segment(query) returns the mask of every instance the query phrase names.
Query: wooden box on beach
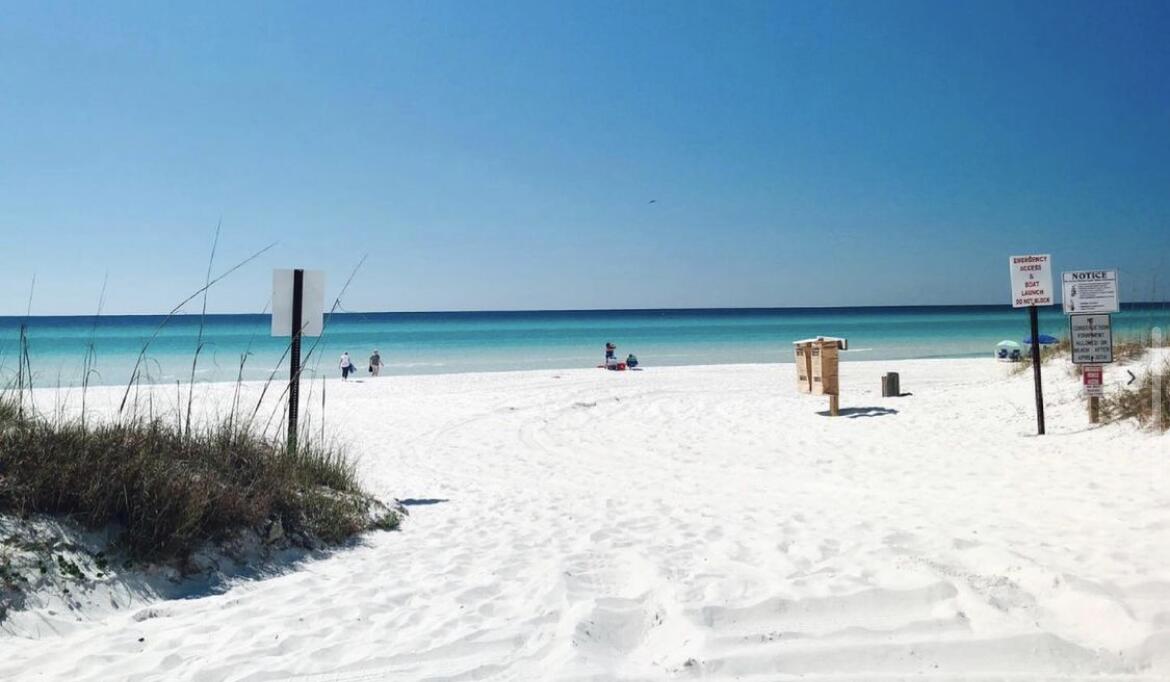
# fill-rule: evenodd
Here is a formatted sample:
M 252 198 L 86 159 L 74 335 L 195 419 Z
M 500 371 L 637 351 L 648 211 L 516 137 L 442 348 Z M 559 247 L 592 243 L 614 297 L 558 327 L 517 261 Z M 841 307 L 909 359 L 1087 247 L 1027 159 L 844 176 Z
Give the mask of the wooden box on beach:
M 828 337 L 816 337 L 818 338 L 794 342 L 797 371 L 798 391 L 818 395 L 839 396 L 838 368 L 839 351 L 847 348 L 847 340 Z

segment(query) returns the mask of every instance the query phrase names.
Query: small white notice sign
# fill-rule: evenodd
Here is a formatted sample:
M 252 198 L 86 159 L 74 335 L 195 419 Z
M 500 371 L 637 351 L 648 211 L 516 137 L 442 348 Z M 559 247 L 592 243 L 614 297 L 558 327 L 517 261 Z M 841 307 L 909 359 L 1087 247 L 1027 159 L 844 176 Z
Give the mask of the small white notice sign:
M 303 270 L 301 317 L 302 336 L 320 336 L 323 332 L 323 319 L 325 279 L 323 270 Z M 275 269 L 273 273 L 273 287 L 271 329 L 271 336 L 292 336 L 294 283 L 294 269 Z
M 1075 314 L 1070 316 L 1070 333 L 1072 352 L 1072 362 L 1076 364 L 1101 364 L 1113 362 L 1113 353 L 1111 329 L 1111 317 L 1107 314 Z
M 1053 281 L 1050 256 L 1046 254 L 1034 255 L 1013 256 L 1009 258 L 1012 293 L 1012 305 L 1017 308 L 1024 307 L 1054 305 Z
M 1119 302 L 1116 270 L 1087 270 L 1062 273 L 1062 300 L 1065 314 L 1100 313 L 1115 313 L 1119 311 Z

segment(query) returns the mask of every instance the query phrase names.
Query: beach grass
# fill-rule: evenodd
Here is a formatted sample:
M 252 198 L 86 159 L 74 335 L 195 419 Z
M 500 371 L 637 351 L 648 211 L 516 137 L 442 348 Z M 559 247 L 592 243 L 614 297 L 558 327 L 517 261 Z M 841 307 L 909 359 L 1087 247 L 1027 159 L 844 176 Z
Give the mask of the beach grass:
M 339 543 L 363 530 L 398 527 L 397 513 L 383 506 L 359 487 L 352 464 L 340 450 L 308 440 L 292 452 L 284 444 L 227 420 L 204 427 L 189 428 L 161 419 L 129 418 L 90 424 L 21 415 L 9 395 L 0 400 L 0 512 L 26 517 L 32 514 L 63 514 L 91 529 L 112 525 L 122 530 L 119 544 L 133 559 L 162 560 L 185 557 L 207 542 L 216 542 L 244 529 L 261 532 L 277 523 L 291 544 L 308 547 Z
M 1040 351 L 1041 365 L 1045 365 L 1051 360 L 1068 355 L 1071 351 L 1071 340 L 1065 335 L 1055 344 L 1041 346 Z M 1026 352 L 1021 355 L 1021 360 L 1012 364 L 1011 368 L 1012 374 L 1020 374 L 1031 370 L 1032 362 L 1032 357 L 1030 352 Z
M 217 225 L 204 285 L 176 305 L 143 343 L 116 413 L 105 420 L 87 419 L 86 391 L 94 353 L 92 337 L 84 361 L 80 417 L 71 420 L 60 414 L 51 419 L 40 414 L 32 403 L 32 368 L 28 358 L 25 324 L 21 328 L 21 361 L 15 385 L 0 392 L 0 513 L 26 518 L 34 514 L 64 515 L 88 528 L 120 527 L 119 547 L 132 559 L 150 561 L 183 560 L 204 546 L 249 530 L 281 545 L 308 548 L 339 544 L 365 530 L 398 528 L 401 512 L 378 501 L 359 486 L 354 465 L 339 446 L 311 436 L 307 427 L 294 445 L 272 435 L 271 418 L 261 426 L 256 418 L 276 374 L 274 369 L 250 414 L 238 403 L 247 353 L 242 356 L 230 414 L 200 425 L 193 421 L 195 378 L 204 344 L 203 332 L 209 288 L 271 248 L 266 246 L 213 278 L 212 266 L 221 231 Z M 152 396 L 144 411 L 138 403 L 138 390 L 149 347 L 170 319 L 201 294 L 203 299 L 198 336 L 192 358 L 185 413 L 180 399 L 175 420 L 164 420 L 155 414 Z M 278 408 L 287 404 L 287 391 L 275 400 Z M 319 337 L 304 360 L 311 358 Z M 97 314 L 101 315 L 104 285 Z
M 1134 420 L 1144 427 L 1159 431 L 1170 430 L 1170 361 L 1164 361 L 1159 365 L 1149 367 L 1136 374 L 1137 380 L 1131 385 L 1106 395 L 1101 401 L 1101 414 L 1105 421 L 1113 421 Z
M 1145 356 L 1148 351 L 1159 346 L 1150 332 L 1142 332 L 1113 338 L 1113 356 L 1114 362 L 1125 364 L 1138 360 Z M 1041 364 L 1043 365 L 1054 359 L 1067 357 L 1071 355 L 1071 338 L 1066 335 L 1061 337 L 1056 344 L 1041 347 Z M 1012 364 L 1012 373 L 1017 374 L 1030 370 L 1032 361 L 1030 353 L 1024 353 L 1020 362 Z M 1073 365 L 1069 371 L 1073 374 L 1079 376 L 1081 372 L 1081 365 Z
M 1121 387 L 1103 398 L 1101 402 L 1101 416 L 1107 422 L 1134 420 L 1144 427 L 1162 431 L 1170 429 L 1170 361 L 1164 361 L 1159 365 L 1146 368 L 1136 374 L 1137 378 L 1133 385 Z M 1113 361 L 1123 365 L 1128 365 L 1143 359 L 1153 350 L 1165 346 L 1152 330 L 1118 337 L 1113 340 Z M 1057 344 L 1041 348 L 1041 363 L 1046 364 L 1053 359 L 1071 356 L 1071 339 L 1064 335 Z M 1031 354 L 1025 354 L 1023 360 L 1012 367 L 1013 374 L 1019 374 L 1031 369 Z M 1081 376 L 1084 365 L 1070 363 L 1068 371 L 1071 376 Z

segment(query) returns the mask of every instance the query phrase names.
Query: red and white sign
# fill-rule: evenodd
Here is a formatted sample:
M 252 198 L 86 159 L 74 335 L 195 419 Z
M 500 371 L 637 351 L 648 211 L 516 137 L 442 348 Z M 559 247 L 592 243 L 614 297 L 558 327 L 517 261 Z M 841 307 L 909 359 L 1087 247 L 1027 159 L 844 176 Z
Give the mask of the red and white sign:
M 1054 305 L 1054 290 L 1050 254 L 1013 256 L 1009 258 L 1012 292 L 1012 302 L 1013 308 Z
M 1100 365 L 1083 365 L 1082 370 L 1083 383 L 1086 396 L 1099 397 L 1103 396 L 1103 367 Z

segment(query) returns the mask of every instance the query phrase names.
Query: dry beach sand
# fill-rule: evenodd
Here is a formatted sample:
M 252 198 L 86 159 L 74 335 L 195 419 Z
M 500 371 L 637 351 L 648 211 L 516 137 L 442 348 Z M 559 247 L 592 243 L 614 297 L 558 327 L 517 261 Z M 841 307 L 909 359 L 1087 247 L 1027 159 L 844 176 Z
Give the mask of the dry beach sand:
M 328 386 L 328 423 L 360 459 L 361 476 L 373 492 L 413 503 L 402 532 L 370 534 L 360 544 L 265 579 L 239 581 L 223 592 L 162 602 L 114 591 L 76 613 L 40 607 L 13 617 L 0 637 L 0 679 L 385 680 L 937 679 L 1170 678 L 1170 437 L 1150 435 L 1127 423 L 1089 429 L 1077 382 L 1060 360 L 1046 372 L 1049 436 L 1035 437 L 1030 374 L 1012 375 L 999 363 L 984 359 L 842 363 L 842 418 L 821 416 L 827 399 L 796 394 L 791 364 L 654 368 L 639 372 L 576 370 L 379 378 Z M 879 376 L 897 370 L 910 397 L 881 398 Z M 232 386 L 201 388 L 205 410 L 227 404 Z M 94 402 L 112 404 L 117 389 L 100 389 Z

